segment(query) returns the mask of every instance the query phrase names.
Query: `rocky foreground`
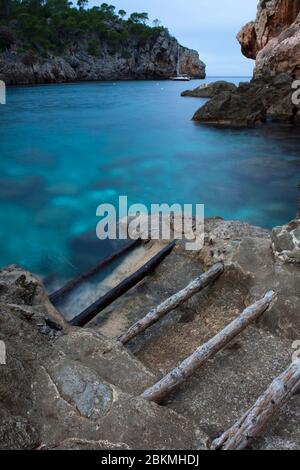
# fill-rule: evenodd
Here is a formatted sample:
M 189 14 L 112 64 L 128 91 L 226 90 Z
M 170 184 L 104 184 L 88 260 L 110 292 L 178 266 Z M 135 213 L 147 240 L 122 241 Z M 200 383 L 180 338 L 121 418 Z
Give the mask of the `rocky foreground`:
M 143 44 L 136 38 L 132 37 L 126 51 L 126 58 L 122 51 L 112 51 L 109 44 L 101 43 L 101 52 L 92 54 L 89 50 L 89 38 L 81 38 L 80 42 L 70 47 L 60 56 L 45 57 L 41 56 L 35 57 L 33 61 L 28 61 L 24 54 L 11 50 L 0 53 L 0 79 L 8 85 L 19 85 L 53 83 L 84 81 L 150 79 L 167 79 L 176 74 L 179 43 L 164 29 L 160 34 L 149 39 Z M 180 46 L 180 63 L 181 73 L 185 73 L 194 78 L 205 78 L 205 65 L 200 59 L 196 51 Z
M 248 83 L 242 83 L 234 89 L 221 89 L 202 107 L 196 112 L 193 118 L 196 121 L 215 124 L 241 126 L 249 126 L 269 121 L 288 122 L 300 121 L 300 115 L 299 106 L 291 99 L 296 90 L 292 88 L 294 81 L 300 79 L 300 0 L 260 0 L 256 20 L 247 24 L 240 32 L 237 37 L 241 45 L 242 51 L 245 56 L 256 61 L 255 69 L 252 81 Z M 203 97 L 203 89 L 198 89 L 198 96 Z M 192 96 L 197 96 L 197 90 L 193 90 Z M 187 92 L 185 96 L 190 96 Z
M 50 303 L 44 289 L 35 277 L 14 265 L 0 271 L 0 339 L 6 344 L 7 364 L 1 365 L 0 400 L 0 449 L 207 449 L 213 439 L 235 422 L 279 374 L 290 364 L 293 351 L 292 343 L 300 337 L 299 301 L 300 271 L 299 259 L 300 241 L 300 221 L 296 220 L 287 226 L 275 229 L 271 235 L 268 231 L 239 222 L 228 222 L 218 218 L 206 221 L 205 247 L 197 253 L 186 252 L 179 244 L 154 273 L 107 309 L 85 328 L 71 328 Z M 256 325 L 250 327 L 190 379 L 160 407 L 139 397 L 143 391 L 231 321 L 248 305 L 259 298 L 270 288 L 278 293 L 278 300 Z M 125 348 L 114 339 L 157 304 L 187 285 L 190 281 L 217 261 L 224 262 L 225 273 L 212 285 L 172 312 Z M 251 447 L 258 449 L 300 449 L 299 417 L 300 397 L 295 395 Z M 128 259 L 122 269 L 128 272 L 147 259 L 160 247 L 156 242 L 152 242 Z M 71 298 L 65 317 L 73 316 Z

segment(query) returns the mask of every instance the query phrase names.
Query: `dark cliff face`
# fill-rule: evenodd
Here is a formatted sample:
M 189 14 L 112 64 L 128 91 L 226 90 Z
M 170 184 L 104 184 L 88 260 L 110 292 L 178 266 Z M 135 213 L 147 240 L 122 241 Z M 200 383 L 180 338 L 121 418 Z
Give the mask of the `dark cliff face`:
M 255 77 L 270 75 L 275 75 L 279 73 L 287 73 L 298 79 L 300 74 L 300 0 L 260 0 L 256 20 L 247 24 L 240 32 L 237 37 L 241 45 L 242 53 L 247 57 L 256 60 Z
M 180 47 L 180 60 L 181 72 L 196 78 L 205 78 L 205 64 L 201 61 L 197 52 L 180 46 L 177 41 L 165 30 L 141 44 L 133 38 L 125 53 L 112 51 L 107 43 L 102 43 L 99 51 L 91 52 L 89 46 L 91 38 L 83 38 L 80 42 L 71 47 L 60 56 L 54 56 L 47 58 L 37 56 L 29 65 L 22 55 L 12 49 L 0 54 L 0 77 L 7 85 L 80 81 L 115 80 L 142 79 L 167 79 L 176 73 L 178 53 L 178 47 Z

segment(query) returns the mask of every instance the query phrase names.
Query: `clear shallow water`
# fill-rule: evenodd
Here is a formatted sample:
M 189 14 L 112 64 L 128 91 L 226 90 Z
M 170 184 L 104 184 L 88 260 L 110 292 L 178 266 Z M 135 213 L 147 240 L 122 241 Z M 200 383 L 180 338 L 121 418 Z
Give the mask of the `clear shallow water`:
M 191 117 L 204 100 L 180 97 L 180 91 L 199 85 L 200 81 L 188 83 L 164 82 L 129 82 L 73 84 L 9 88 L 6 105 L 0 107 L 0 266 L 16 262 L 39 274 L 65 276 L 73 275 L 98 259 L 100 254 L 90 253 L 85 257 L 86 243 L 79 235 L 92 229 L 93 238 L 97 219 L 95 215 L 96 207 L 103 202 L 116 203 L 120 194 L 128 195 L 130 203 L 205 203 L 207 216 L 221 215 L 226 218 L 243 220 L 266 228 L 287 222 L 295 216 L 300 159 L 299 147 L 300 141 L 299 131 L 288 127 L 264 127 L 247 130 L 220 129 L 192 123 Z M 228 80 L 238 82 L 246 79 L 236 78 Z

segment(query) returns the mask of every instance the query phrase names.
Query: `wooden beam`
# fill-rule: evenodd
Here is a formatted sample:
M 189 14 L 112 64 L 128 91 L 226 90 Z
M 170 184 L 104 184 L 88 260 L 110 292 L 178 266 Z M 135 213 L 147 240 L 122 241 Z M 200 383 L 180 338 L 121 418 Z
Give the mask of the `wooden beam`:
M 253 407 L 230 429 L 212 443 L 212 450 L 244 450 L 249 446 L 254 438 L 258 437 L 272 418 L 278 413 L 280 409 L 294 393 L 300 385 L 300 361 L 291 364 L 289 368 L 281 375 L 273 381 L 269 388 L 259 398 Z
M 224 267 L 222 263 L 217 263 L 206 272 L 199 277 L 192 281 L 189 285 L 166 300 L 158 306 L 152 309 L 145 317 L 138 321 L 124 334 L 118 340 L 124 345 L 126 344 L 142 332 L 146 330 L 169 312 L 173 310 L 185 302 L 198 292 L 202 290 L 219 277 L 224 272 Z
M 149 274 L 171 253 L 177 243 L 174 240 L 165 247 L 138 270 L 119 284 L 73 319 L 70 323 L 73 326 L 78 326 L 83 327 L 108 306 L 128 291 L 137 284 Z
M 253 322 L 259 318 L 268 308 L 276 296 L 275 292 L 269 291 L 262 299 L 245 309 L 241 315 L 232 322 L 213 338 L 197 350 L 177 367 L 169 373 L 160 381 L 145 391 L 141 396 L 148 401 L 152 401 L 159 403 L 163 400 L 173 391 L 185 381 L 200 367 L 210 358 L 222 349 L 239 334 L 249 326 Z
M 135 248 L 141 243 L 141 239 L 131 241 L 114 253 L 103 260 L 94 267 L 82 275 L 69 281 L 65 285 L 55 292 L 49 296 L 50 302 L 55 305 L 61 301 L 63 297 L 69 293 L 75 288 L 85 282 L 89 279 L 95 275 L 108 265 L 129 251 Z

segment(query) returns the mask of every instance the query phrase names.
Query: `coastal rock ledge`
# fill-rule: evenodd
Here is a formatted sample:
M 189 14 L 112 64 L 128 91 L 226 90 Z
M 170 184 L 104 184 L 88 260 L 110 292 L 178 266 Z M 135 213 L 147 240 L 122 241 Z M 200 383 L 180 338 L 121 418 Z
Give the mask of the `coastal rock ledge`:
M 300 117 L 299 106 L 293 103 L 292 96 L 295 91 L 292 87 L 293 82 L 300 79 L 300 0 L 260 0 L 256 20 L 247 24 L 239 33 L 237 38 L 240 43 L 243 54 L 248 58 L 256 60 L 256 64 L 252 81 L 248 84 L 243 83 L 233 92 L 224 91 L 217 94 L 207 103 L 196 112 L 193 119 L 200 122 L 239 126 L 247 126 L 269 121 L 288 122 L 299 121 Z
M 272 251 L 273 239 L 269 231 L 240 222 L 215 218 L 205 220 L 205 245 L 200 251 L 187 252 L 180 242 L 154 272 L 106 310 L 86 328 L 71 327 L 51 304 L 45 291 L 37 278 L 17 266 L 12 265 L 0 271 L 0 341 L 6 346 L 6 361 L 1 355 L 0 374 L 0 449 L 116 449 L 196 450 L 209 448 L 210 441 L 230 427 L 248 410 L 272 381 L 288 367 L 292 360 L 293 342 L 299 339 L 300 329 L 299 298 L 300 265 L 281 262 Z M 276 291 L 278 299 L 263 316 L 201 368 L 160 407 L 141 398 L 141 393 L 219 332 L 247 307 L 271 289 Z M 125 347 L 115 339 L 151 309 L 178 291 L 217 262 L 223 262 L 225 270 L 218 280 L 180 306 Z M 252 445 L 252 449 L 275 450 L 300 449 L 299 413 L 300 395 L 296 392 Z M 161 247 L 161 242 L 153 240 L 126 257 L 122 266 L 124 276 L 128 275 L 131 263 L 128 257 L 132 256 L 136 265 L 138 255 L 148 259 Z M 286 248 L 289 236 L 283 238 L 278 232 L 282 249 Z M 295 222 L 288 229 L 293 236 L 299 236 Z M 96 289 L 87 284 L 86 289 Z

